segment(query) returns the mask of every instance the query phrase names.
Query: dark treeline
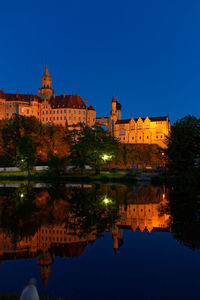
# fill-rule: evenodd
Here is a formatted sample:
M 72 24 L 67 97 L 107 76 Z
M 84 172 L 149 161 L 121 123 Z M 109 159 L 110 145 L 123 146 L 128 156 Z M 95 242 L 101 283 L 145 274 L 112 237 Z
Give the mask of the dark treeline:
M 150 166 L 164 165 L 161 152 L 157 145 L 145 145 L 121 144 L 112 136 L 102 128 L 96 125 L 92 128 L 86 125 L 80 124 L 72 130 L 68 130 L 67 123 L 65 127 L 51 124 L 45 125 L 41 124 L 35 117 L 26 117 L 16 115 L 14 119 L 0 121 L 0 167 L 16 166 L 30 173 L 34 165 L 48 165 L 51 171 L 56 175 L 65 172 L 65 165 L 73 165 L 83 173 L 84 165 L 90 165 L 94 170 L 96 174 L 99 173 L 102 166 L 112 168 L 116 167 L 121 168 L 129 168 L 136 166 L 143 168 Z

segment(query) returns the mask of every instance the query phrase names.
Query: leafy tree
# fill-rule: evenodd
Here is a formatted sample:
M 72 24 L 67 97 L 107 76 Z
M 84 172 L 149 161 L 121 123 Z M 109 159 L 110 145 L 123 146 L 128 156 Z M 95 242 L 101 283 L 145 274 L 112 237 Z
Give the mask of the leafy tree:
M 171 173 L 178 174 L 182 174 L 186 175 L 195 170 L 197 166 L 199 169 L 200 149 L 200 120 L 193 116 L 187 116 L 174 123 L 171 129 L 171 133 L 167 140 L 167 144 L 168 148 L 165 151 L 167 161 L 167 165 Z
M 85 165 L 89 165 L 94 168 L 96 175 L 100 172 L 101 165 L 110 160 L 111 161 L 115 156 L 117 152 L 118 146 L 118 141 L 101 127 L 96 125 L 92 127 L 86 126 L 88 125 L 79 124 L 79 128 L 73 130 L 69 133 L 68 138 L 71 144 L 70 151 L 71 152 L 70 157 L 71 162 L 76 168 L 80 168 L 82 173 Z
M 49 153 L 49 157 L 47 161 L 48 169 L 49 167 L 48 172 L 51 174 L 49 175 L 57 176 L 62 175 L 60 174 L 65 173 L 66 168 L 66 164 L 67 158 L 65 157 L 59 157 L 58 155 L 50 154 Z

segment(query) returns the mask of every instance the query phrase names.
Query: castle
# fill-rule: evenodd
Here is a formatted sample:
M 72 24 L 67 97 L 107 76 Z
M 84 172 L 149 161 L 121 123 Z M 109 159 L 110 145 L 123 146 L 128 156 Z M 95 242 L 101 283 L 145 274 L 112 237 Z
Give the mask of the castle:
M 96 118 L 96 112 L 92 105 L 88 106 L 87 100 L 84 102 L 81 96 L 72 94 L 68 95 L 65 94 L 56 96 L 52 87 L 52 80 L 46 65 L 41 81 L 41 87 L 38 91 L 38 95 L 19 94 L 17 91 L 15 94 L 4 93 L 4 89 L 0 91 L 0 120 L 10 119 L 17 114 L 25 116 L 34 116 L 43 124 L 52 124 L 65 126 L 66 121 L 69 129 L 76 124 L 83 123 L 92 126 L 96 123 L 107 127 L 108 131 L 118 139 L 122 143 L 157 144 L 161 147 L 166 148 L 165 139 L 170 133 L 170 122 L 168 116 L 124 119 L 121 118 L 121 105 L 115 98 L 113 93 L 111 105 L 111 112 L 109 117 L 104 117 Z

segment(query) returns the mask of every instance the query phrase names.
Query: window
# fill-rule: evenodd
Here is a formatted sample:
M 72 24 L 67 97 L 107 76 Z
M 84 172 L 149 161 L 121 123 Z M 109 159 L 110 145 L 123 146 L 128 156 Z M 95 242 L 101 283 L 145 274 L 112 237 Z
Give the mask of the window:
M 48 121 L 48 118 L 46 118 L 46 121 Z
M 148 129 L 150 128 L 149 124 L 146 124 L 145 128 Z
M 69 120 L 71 120 L 71 117 L 69 117 Z
M 50 120 L 51 122 L 51 118 L 50 116 Z
M 66 117 L 64 117 L 64 120 L 66 120 Z
M 44 116 L 44 112 L 43 110 L 43 114 Z
M 163 137 L 161 134 L 160 138 L 162 139 Z
M 79 122 L 81 120 L 80 116 L 79 118 Z
M 71 113 L 71 110 L 69 110 L 69 113 Z
M 76 114 L 76 111 L 74 109 L 74 114 Z
M 52 112 L 53 111 L 50 111 L 50 115 Z
M 85 118 L 83 118 L 83 121 L 85 121 Z
M 120 135 L 124 135 L 125 133 L 125 129 L 121 129 L 120 131 Z
M 155 137 L 158 139 L 158 136 Z
M 135 128 L 134 124 L 133 126 L 132 124 L 130 127 L 131 130 L 134 130 Z
M 149 136 L 147 136 L 147 139 L 149 139 Z
M 59 114 L 59 110 L 57 110 L 57 114 Z
M 64 110 L 64 113 L 66 113 L 66 110 Z
M 60 120 L 62 120 L 62 117 L 60 117 Z
M 59 120 L 59 117 L 57 117 L 57 120 Z
M 138 126 L 138 129 L 142 129 L 142 124 L 138 124 L 137 128 Z
M 63 112 L 63 110 L 61 110 L 61 115 Z
M 46 114 L 48 114 L 48 111 L 46 111 Z
M 74 120 L 76 120 L 76 117 L 74 117 Z
M 81 114 L 81 111 L 79 109 L 79 114 Z
M 84 116 L 85 115 L 85 111 L 83 111 Z
M 29 114 L 29 109 L 27 109 L 27 114 Z
M 141 136 L 139 138 L 141 141 Z
M 134 140 L 134 137 L 132 137 L 132 140 Z
M 55 120 L 55 117 L 53 117 L 53 120 Z
M 55 111 L 53 111 L 53 114 L 55 114 Z
M 43 120 L 44 122 L 44 117 Z

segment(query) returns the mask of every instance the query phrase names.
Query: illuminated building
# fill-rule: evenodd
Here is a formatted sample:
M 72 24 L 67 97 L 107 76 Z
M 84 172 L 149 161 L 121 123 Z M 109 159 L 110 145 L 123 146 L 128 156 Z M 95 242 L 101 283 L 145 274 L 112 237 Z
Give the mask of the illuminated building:
M 38 95 L 25 94 L 21 94 L 17 92 L 14 94 L 5 93 L 4 90 L 0 90 L 0 120 L 10 119 L 16 114 L 28 117 L 33 116 L 37 118 L 43 124 L 48 124 L 52 123 L 56 125 L 60 125 L 65 126 L 67 120 L 68 127 L 69 126 L 77 124 L 81 122 L 91 126 L 96 122 L 96 112 L 91 105 L 88 108 L 87 100 L 84 102 L 81 96 L 72 94 L 56 96 L 52 87 L 52 80 L 49 74 L 47 66 L 46 65 L 44 73 L 41 80 L 41 87 L 38 91 Z
M 102 125 L 106 126 L 111 133 L 122 143 L 141 144 L 157 144 L 161 147 L 166 148 L 165 139 L 170 133 L 170 122 L 168 116 L 156 117 L 137 118 L 125 119 L 121 119 L 121 105 L 115 98 L 113 93 L 113 96 L 111 106 L 111 113 L 109 117 L 103 117 L 97 118 L 97 122 Z

